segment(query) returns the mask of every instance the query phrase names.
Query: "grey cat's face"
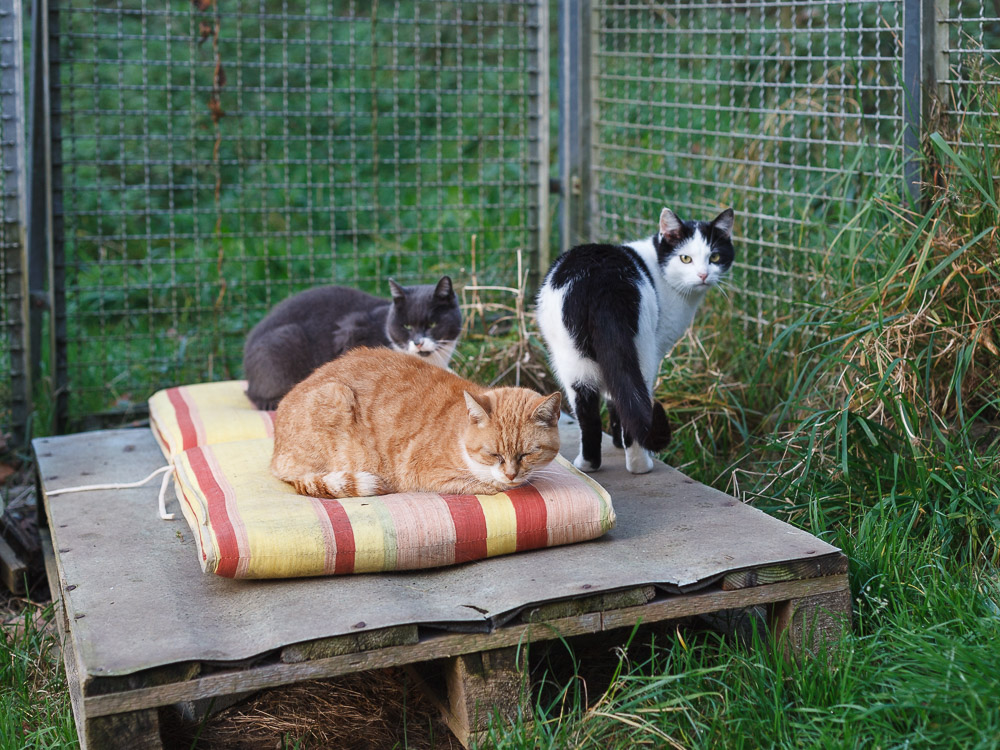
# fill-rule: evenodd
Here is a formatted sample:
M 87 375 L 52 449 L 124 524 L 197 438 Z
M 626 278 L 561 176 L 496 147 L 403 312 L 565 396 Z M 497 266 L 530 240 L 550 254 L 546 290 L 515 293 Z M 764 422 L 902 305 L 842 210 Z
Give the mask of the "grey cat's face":
M 392 346 L 395 350 L 415 355 L 443 368 L 447 367 L 458 339 L 462 321 L 458 301 L 450 278 L 444 275 L 436 285 L 426 285 L 403 287 L 391 280 L 392 302 L 386 321 L 386 332 Z

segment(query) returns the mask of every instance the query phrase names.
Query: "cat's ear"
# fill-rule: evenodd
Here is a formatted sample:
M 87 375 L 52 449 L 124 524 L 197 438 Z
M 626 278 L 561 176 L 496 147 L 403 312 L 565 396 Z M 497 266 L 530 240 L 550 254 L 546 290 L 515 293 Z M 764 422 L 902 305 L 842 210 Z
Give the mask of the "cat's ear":
M 484 427 L 489 420 L 489 411 L 490 409 L 488 401 L 484 398 L 478 399 L 467 391 L 463 391 L 468 410 L 470 422 L 480 427 Z
M 389 279 L 389 284 L 393 301 L 397 304 L 402 303 L 405 299 L 405 289 L 392 279 Z
M 681 222 L 673 212 L 668 208 L 663 208 L 660 215 L 659 222 L 659 234 L 670 241 L 675 241 L 681 238 L 683 228 Z
M 539 426 L 550 427 L 555 427 L 558 423 L 561 406 L 561 393 L 557 391 L 543 399 L 535 409 L 533 413 L 533 418 Z
M 449 302 L 453 299 L 455 295 L 452 281 L 449 276 L 445 275 L 438 282 L 435 288 L 434 293 L 435 299 L 442 301 Z
M 727 208 L 722 212 L 711 222 L 711 226 L 718 232 L 723 235 L 726 239 L 731 239 L 731 235 L 734 222 L 734 213 L 732 208 Z

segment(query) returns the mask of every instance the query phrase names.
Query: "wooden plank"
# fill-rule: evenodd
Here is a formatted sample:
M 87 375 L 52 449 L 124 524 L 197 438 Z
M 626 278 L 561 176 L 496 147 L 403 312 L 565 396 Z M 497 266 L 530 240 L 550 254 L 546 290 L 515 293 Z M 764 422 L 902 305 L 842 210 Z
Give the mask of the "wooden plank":
M 0 536 L 0 579 L 10 592 L 17 595 L 25 594 L 25 577 L 28 571 L 28 566 L 20 559 L 15 550 Z
M 54 606 L 56 623 L 60 638 L 60 642 L 66 674 L 67 685 L 69 690 L 72 711 L 81 747 L 85 747 L 85 722 L 82 689 L 77 656 L 74 649 L 72 640 L 69 636 L 69 627 L 62 599 L 63 594 L 59 573 L 50 535 L 47 529 L 41 527 L 39 534 L 45 569 Z
M 777 638 L 787 656 L 794 659 L 809 658 L 825 651 L 828 658 L 833 656 L 833 649 L 845 631 L 850 630 L 852 615 L 850 588 L 846 587 L 833 591 L 813 594 L 773 604 L 770 611 L 769 622 L 773 637 Z
M 724 576 L 722 582 L 722 590 L 733 590 L 786 581 L 848 573 L 848 558 L 840 552 L 818 558 L 797 560 L 774 565 L 735 571 Z
M 653 585 L 620 591 L 603 593 L 593 596 L 548 603 L 533 607 L 522 613 L 520 618 L 521 622 L 541 622 L 568 617 L 574 615 L 644 605 L 656 596 L 656 589 Z
M 310 641 L 285 647 L 280 654 L 283 663 L 297 663 L 335 656 L 382 648 L 389 646 L 415 644 L 419 641 L 418 627 L 414 625 L 405 625 Z
M 366 631 L 412 624 L 470 630 L 493 628 L 538 605 L 657 584 L 678 589 L 695 588 L 735 570 L 765 567 L 788 560 L 819 558 L 836 551 L 831 546 L 660 464 L 648 475 L 631 475 L 624 469 L 621 451 L 610 451 L 597 478 L 613 496 L 619 523 L 607 536 L 590 542 L 492 558 L 473 564 L 399 574 L 270 581 L 247 584 L 201 573 L 191 532 L 182 522 L 166 523 L 155 518 L 156 484 L 137 489 L 50 496 L 50 492 L 67 486 L 142 478 L 163 461 L 149 430 L 117 430 L 103 433 L 36 439 L 35 444 L 53 540 L 64 585 L 65 606 L 73 627 L 77 657 L 92 676 L 130 675 L 166 664 L 189 662 L 238 662 L 278 653 L 290 645 Z M 567 450 L 575 450 L 575 428 L 567 427 Z M 169 597 L 162 595 L 162 581 L 171 581 Z
M 597 632 L 718 611 L 778 602 L 848 589 L 847 576 L 840 575 L 797 581 L 791 581 L 735 591 L 709 591 L 663 598 L 644 605 L 605 612 L 590 613 L 539 623 L 516 624 L 487 633 L 459 633 L 434 635 L 412 645 L 396 646 L 293 664 L 273 664 L 242 670 L 203 676 L 189 681 L 107 695 L 86 697 L 86 711 L 93 717 L 207 697 L 261 689 L 311 679 L 319 679 L 360 671 L 397 666 L 538 641 Z
M 486 738 L 487 732 L 494 717 L 509 725 L 530 717 L 530 683 L 524 655 L 517 646 L 461 655 L 446 660 L 445 671 L 448 697 L 448 710 L 444 712 L 444 720 L 466 749 Z
M 147 709 L 109 716 L 104 716 L 86 719 L 84 735 L 81 739 L 81 750 L 105 750 L 113 748 L 124 750 L 161 750 L 163 746 L 160 736 L 159 718 L 157 709 Z
M 154 668 L 133 675 L 102 677 L 89 677 L 83 680 L 83 692 L 85 696 L 102 695 L 121 692 L 129 690 L 185 681 L 195 678 L 201 671 L 200 664 L 196 662 L 183 662 Z

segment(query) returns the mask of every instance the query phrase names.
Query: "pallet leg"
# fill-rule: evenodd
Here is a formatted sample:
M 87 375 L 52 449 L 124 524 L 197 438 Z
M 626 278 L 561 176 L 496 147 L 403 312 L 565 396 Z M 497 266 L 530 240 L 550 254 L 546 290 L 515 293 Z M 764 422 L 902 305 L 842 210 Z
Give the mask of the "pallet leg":
M 811 657 L 826 649 L 828 654 L 830 648 L 851 625 L 851 601 L 849 586 L 841 590 L 774 603 L 770 608 L 769 621 L 772 636 L 782 643 L 786 656 L 793 658 Z
M 530 698 L 529 679 L 524 654 L 514 647 L 457 656 L 449 659 L 445 663 L 445 676 L 447 687 L 447 704 L 443 713 L 446 722 L 464 747 L 471 747 L 485 738 L 491 719 L 496 715 L 508 723 L 514 723 L 519 717 L 527 719 L 530 715 Z
M 102 748 L 129 748 L 129 750 L 161 750 L 163 746 L 160 735 L 159 717 L 157 709 L 145 709 L 128 713 L 91 718 L 84 721 L 84 731 L 80 732 L 82 748 L 96 750 Z

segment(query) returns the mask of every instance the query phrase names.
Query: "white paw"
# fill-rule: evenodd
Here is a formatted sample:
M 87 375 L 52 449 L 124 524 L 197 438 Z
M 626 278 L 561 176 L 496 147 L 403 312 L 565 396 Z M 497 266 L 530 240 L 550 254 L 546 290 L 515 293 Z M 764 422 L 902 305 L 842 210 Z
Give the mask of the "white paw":
M 379 477 L 368 472 L 361 471 L 355 473 L 356 491 L 358 495 L 365 497 L 375 495 L 379 487 Z
M 634 443 L 625 449 L 625 460 L 627 470 L 631 473 L 640 474 L 647 473 L 652 470 L 654 463 L 651 453 L 642 448 L 636 443 Z
M 599 470 L 599 467 L 594 467 L 592 463 L 584 458 L 581 453 L 574 459 L 573 463 L 576 468 L 587 473 L 591 473 Z
M 344 472 L 340 471 L 331 471 L 322 478 L 329 492 L 335 496 L 343 494 L 346 484 L 346 476 Z

